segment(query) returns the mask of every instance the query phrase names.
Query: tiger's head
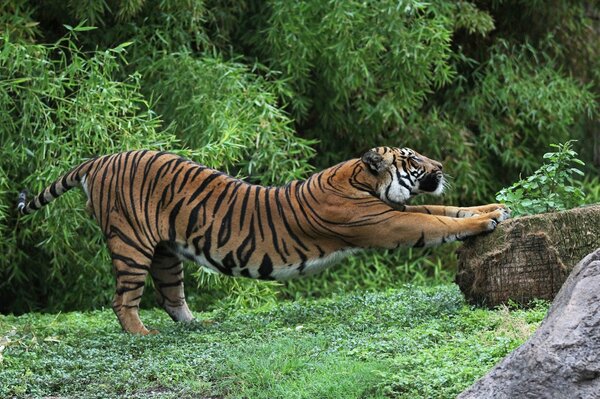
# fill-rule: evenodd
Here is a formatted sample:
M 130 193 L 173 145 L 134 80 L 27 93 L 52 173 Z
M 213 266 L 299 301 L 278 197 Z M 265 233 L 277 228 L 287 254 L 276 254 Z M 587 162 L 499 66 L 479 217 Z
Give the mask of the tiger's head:
M 401 205 L 405 203 L 412 197 L 418 194 L 425 193 L 436 195 L 442 194 L 445 186 L 445 182 L 441 163 L 426 157 L 408 148 L 376 147 L 363 154 L 361 160 L 370 174 L 375 178 L 374 187 L 376 195 L 383 201 L 391 205 Z

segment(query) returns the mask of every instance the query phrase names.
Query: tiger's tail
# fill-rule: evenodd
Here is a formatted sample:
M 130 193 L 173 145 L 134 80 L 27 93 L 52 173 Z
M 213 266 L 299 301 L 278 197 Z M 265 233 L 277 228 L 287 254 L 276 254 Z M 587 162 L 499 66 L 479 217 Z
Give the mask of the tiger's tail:
M 30 201 L 27 201 L 28 190 L 24 190 L 19 193 L 17 205 L 17 210 L 22 214 L 29 214 L 34 212 L 41 208 L 71 189 L 82 185 L 82 177 L 89 171 L 91 163 L 97 159 L 95 158 L 87 161 L 73 169 L 69 172 L 62 176 L 47 187 L 39 194 Z

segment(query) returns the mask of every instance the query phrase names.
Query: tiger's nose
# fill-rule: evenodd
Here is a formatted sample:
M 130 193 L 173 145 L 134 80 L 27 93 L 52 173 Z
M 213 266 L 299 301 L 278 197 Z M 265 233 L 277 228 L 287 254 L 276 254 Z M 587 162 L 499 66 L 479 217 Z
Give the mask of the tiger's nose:
M 440 162 L 434 161 L 433 162 L 434 167 L 435 165 L 436 170 L 442 171 L 443 170 L 443 166 Z

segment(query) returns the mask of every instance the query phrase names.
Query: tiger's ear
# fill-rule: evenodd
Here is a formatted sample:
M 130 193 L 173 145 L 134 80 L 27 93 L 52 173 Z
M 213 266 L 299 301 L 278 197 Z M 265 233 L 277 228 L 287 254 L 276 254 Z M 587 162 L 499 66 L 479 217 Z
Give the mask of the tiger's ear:
M 375 174 L 378 174 L 382 172 L 386 169 L 386 164 L 383 156 L 372 150 L 370 150 L 362 155 L 361 159 L 368 167 L 371 172 Z

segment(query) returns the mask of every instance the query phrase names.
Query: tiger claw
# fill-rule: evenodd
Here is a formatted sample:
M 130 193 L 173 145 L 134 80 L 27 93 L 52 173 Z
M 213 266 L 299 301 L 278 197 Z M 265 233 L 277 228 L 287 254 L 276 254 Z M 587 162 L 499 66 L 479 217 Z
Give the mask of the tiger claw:
M 498 224 L 510 218 L 510 210 L 507 209 L 509 208 L 501 208 L 493 212 L 494 216 L 490 218 L 490 223 L 488 231 L 492 231 L 495 230 Z
M 492 226 L 494 230 L 497 226 L 499 222 L 497 219 L 492 219 Z

